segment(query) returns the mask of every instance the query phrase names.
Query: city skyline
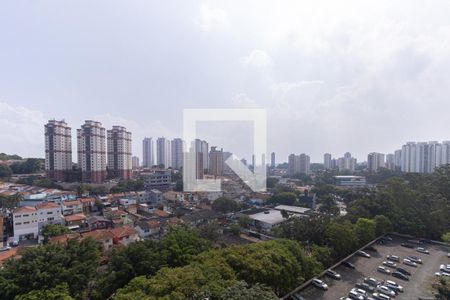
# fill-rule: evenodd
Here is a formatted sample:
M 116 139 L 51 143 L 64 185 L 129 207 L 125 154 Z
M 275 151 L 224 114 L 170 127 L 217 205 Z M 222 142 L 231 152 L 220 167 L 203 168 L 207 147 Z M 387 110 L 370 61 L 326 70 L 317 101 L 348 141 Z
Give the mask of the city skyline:
M 238 11 L 232 2 L 152 3 L 132 2 L 127 4 L 128 14 L 123 14 L 123 6 L 119 3 L 99 2 L 95 5 L 83 2 L 70 3 L 52 2 L 57 15 L 39 2 L 30 3 L 25 7 L 14 1 L 0 4 L 2 47 L 0 51 L 0 137 L 4 152 L 40 157 L 44 148 L 40 125 L 53 118 L 65 119 L 68 124 L 80 124 L 86 119 L 101 120 L 106 128 L 120 123 L 134 134 L 133 149 L 139 149 L 144 136 L 180 137 L 183 108 L 260 107 L 268 109 L 268 153 L 275 152 L 282 162 L 291 153 L 309 153 L 312 161 L 320 161 L 324 152 L 332 152 L 335 156 L 350 151 L 361 162 L 369 152 L 388 153 L 406 141 L 446 140 L 450 128 L 447 76 L 449 65 L 448 47 L 449 22 L 447 13 L 450 3 L 443 1 L 428 6 L 408 1 L 390 2 L 381 0 L 368 6 L 357 1 L 344 6 L 331 2 L 326 5 L 320 3 L 286 2 L 277 5 L 274 14 L 272 5 L 263 2 L 256 14 L 252 5 L 241 3 Z M 227 149 L 227 145 L 212 140 L 207 134 L 198 137 Z

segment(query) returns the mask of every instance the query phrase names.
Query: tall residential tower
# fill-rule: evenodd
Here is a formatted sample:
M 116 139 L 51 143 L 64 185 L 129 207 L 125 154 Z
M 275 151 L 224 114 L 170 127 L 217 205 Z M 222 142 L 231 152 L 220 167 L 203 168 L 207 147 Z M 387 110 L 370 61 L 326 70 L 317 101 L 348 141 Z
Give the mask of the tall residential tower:
M 64 120 L 61 121 L 51 120 L 45 125 L 45 168 L 48 178 L 58 181 L 66 181 L 68 177 L 68 173 L 72 168 L 72 152 L 71 129 Z
M 132 171 L 132 159 L 131 132 L 126 131 L 126 127 L 117 126 L 113 126 L 112 129 L 107 131 L 107 148 L 108 154 L 107 158 L 108 164 L 107 162 L 108 171 L 110 175 L 115 178 L 125 179 L 130 179 Z

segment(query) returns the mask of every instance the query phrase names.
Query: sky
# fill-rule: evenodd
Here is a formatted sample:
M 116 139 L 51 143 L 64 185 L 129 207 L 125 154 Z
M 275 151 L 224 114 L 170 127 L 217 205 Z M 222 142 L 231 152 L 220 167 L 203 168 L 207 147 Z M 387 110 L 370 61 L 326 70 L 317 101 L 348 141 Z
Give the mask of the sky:
M 337 157 L 348 151 L 363 162 L 370 152 L 392 152 L 408 141 L 450 140 L 450 1 L 383 1 L 168 1 L 60 0 L 48 1 L 13 0 L 0 2 L 0 152 L 15 153 L 25 157 L 44 157 L 44 125 L 48 119 L 65 119 L 72 128 L 72 136 L 86 119 L 101 121 L 106 128 L 116 125 L 124 126 L 133 133 L 133 154 L 141 156 L 141 141 L 144 136 L 182 137 L 183 108 L 267 108 L 267 152 L 276 152 L 278 161 L 285 161 L 290 153 L 309 153 L 313 162 L 322 162 L 323 153 L 328 152 Z M 200 125 L 197 133 L 211 143 L 250 159 L 252 126 L 247 122 L 224 125 L 216 122 Z

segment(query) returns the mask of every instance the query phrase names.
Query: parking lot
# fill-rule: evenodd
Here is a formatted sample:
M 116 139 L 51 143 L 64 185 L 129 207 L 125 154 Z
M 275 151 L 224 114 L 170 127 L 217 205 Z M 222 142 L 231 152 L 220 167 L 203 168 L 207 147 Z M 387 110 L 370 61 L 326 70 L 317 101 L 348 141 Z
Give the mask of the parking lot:
M 428 249 L 431 254 L 424 254 L 417 252 L 415 248 L 406 248 L 400 245 L 408 240 L 391 235 L 392 241 L 386 241 L 382 244 L 375 243 L 373 247 L 377 251 L 365 251 L 371 255 L 371 258 L 367 258 L 356 255 L 347 260 L 355 265 L 355 269 L 351 269 L 341 265 L 333 269 L 341 275 L 341 280 L 335 280 L 325 275 L 319 278 L 326 282 L 329 288 L 325 291 L 319 289 L 311 284 L 301 291 L 296 294 L 308 300 L 324 299 L 325 300 L 331 299 L 335 300 L 347 296 L 350 290 L 355 287 L 356 282 L 362 282 L 365 277 L 372 277 L 381 281 L 392 280 L 403 286 L 404 292 L 397 295 L 395 299 L 403 299 L 407 300 L 416 299 L 420 297 L 431 297 L 433 291 L 431 285 L 433 281 L 437 281 L 437 276 L 434 274 L 439 271 L 440 264 L 450 264 L 450 258 L 446 257 L 450 249 L 440 245 L 432 244 L 414 245 L 414 247 L 420 246 Z M 404 281 L 400 279 L 377 271 L 377 267 L 381 266 L 387 255 L 395 255 L 400 257 L 400 261 L 397 265 L 411 272 L 410 281 Z M 403 259 L 410 255 L 422 258 L 423 264 L 418 264 L 417 268 L 406 265 L 402 263 Z

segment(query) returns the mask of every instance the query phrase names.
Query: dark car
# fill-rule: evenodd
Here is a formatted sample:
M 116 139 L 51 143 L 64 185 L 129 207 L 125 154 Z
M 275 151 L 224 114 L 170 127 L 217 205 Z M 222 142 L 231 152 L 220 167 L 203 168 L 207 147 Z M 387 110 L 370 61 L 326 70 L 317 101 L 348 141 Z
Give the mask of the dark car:
M 362 289 L 368 292 L 374 292 L 375 288 L 372 286 L 364 282 L 359 282 L 355 284 L 356 287 L 360 289 Z
M 347 261 L 343 261 L 342 264 L 343 266 L 353 269 L 355 269 L 355 265 Z
M 342 279 L 341 278 L 341 275 L 336 272 L 336 271 L 329 269 L 326 271 L 326 275 L 327 275 L 332 278 L 338 280 Z
M 409 277 L 399 272 L 393 272 L 391 275 L 394 277 L 407 281 L 409 281 Z
M 411 273 L 407 270 L 401 267 L 397 267 L 396 270 L 396 271 L 408 276 L 411 276 Z
M 401 243 L 401 246 L 407 248 L 414 248 L 414 246 L 410 244 L 406 243 Z

